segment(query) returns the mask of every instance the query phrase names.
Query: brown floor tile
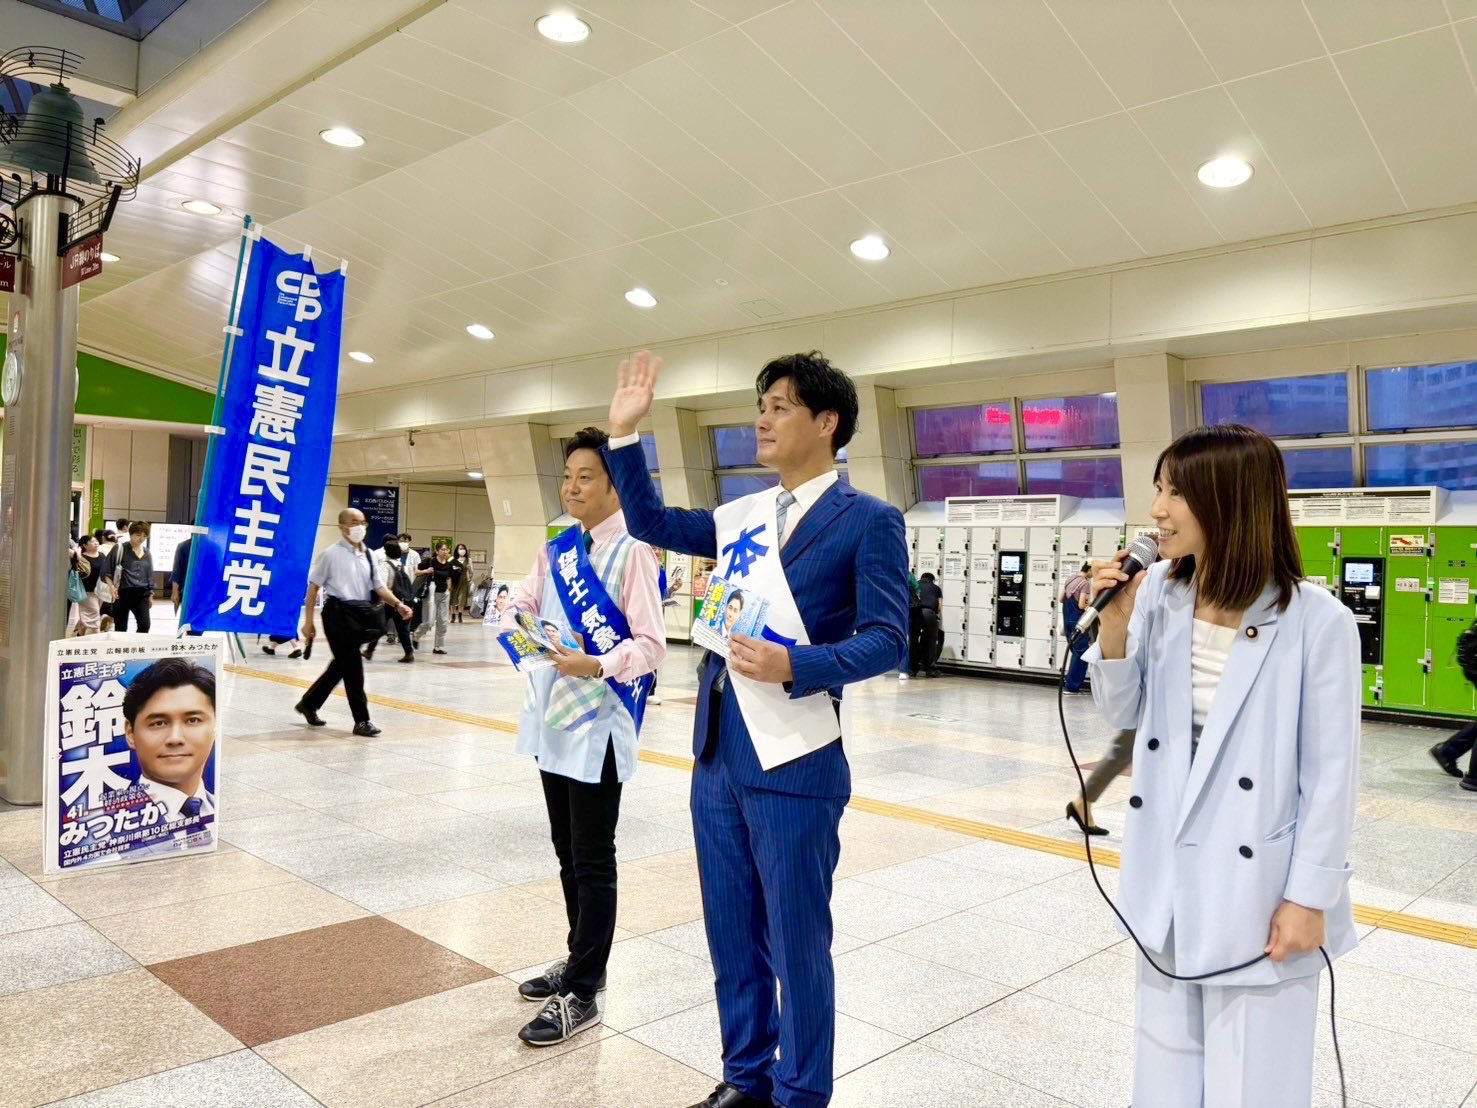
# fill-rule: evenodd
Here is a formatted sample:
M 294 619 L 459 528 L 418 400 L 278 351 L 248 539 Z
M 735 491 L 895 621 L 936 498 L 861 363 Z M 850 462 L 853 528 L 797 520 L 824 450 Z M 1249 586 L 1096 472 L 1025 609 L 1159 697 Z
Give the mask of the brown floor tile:
M 27 1108 L 238 1050 L 236 1040 L 147 971 L 138 969 L 0 998 L 0 1107 Z
M 261 1046 L 258 1053 L 329 1108 L 409 1108 L 425 1105 L 525 1067 L 539 1068 L 561 1054 L 614 1033 L 602 1025 L 581 1033 L 570 1044 L 534 1050 L 518 1041 L 517 1031 L 539 1011 L 536 1006 L 521 1001 L 511 980 L 495 978 Z M 596 1106 L 604 1103 L 590 1098 L 560 1101 L 534 1097 L 523 1102 L 520 1108 L 543 1108 L 561 1103 Z
M 566 1104 L 598 1105 L 602 1108 L 677 1108 L 703 1099 L 713 1091 L 713 1079 L 624 1036 L 614 1036 L 590 1044 L 549 1062 L 502 1077 L 440 1102 L 436 1108 L 530 1108 L 534 1106 Z
M 151 971 L 249 1046 L 255 1046 L 493 977 L 487 969 L 383 918 L 371 917 L 155 965 Z
M 128 912 L 92 919 L 93 926 L 139 961 L 148 964 L 179 959 L 367 916 L 366 910 L 295 876 L 289 880 L 264 887 L 219 895 L 140 913 Z

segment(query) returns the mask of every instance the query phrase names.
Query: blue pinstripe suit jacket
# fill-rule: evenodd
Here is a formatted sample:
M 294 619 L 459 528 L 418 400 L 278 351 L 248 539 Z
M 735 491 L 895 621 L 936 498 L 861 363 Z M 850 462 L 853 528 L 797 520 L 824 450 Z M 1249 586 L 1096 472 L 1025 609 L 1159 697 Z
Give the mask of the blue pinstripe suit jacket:
M 794 698 L 825 691 L 840 700 L 845 686 L 886 672 L 903 663 L 908 653 L 908 564 L 903 517 L 895 507 L 837 481 L 803 516 L 782 548 L 782 565 L 812 645 L 791 647 Z M 637 445 L 604 452 L 632 535 L 654 545 L 700 557 L 717 558 L 716 530 L 712 511 L 665 508 L 653 487 L 642 450 Z M 850 775 L 841 743 L 835 743 L 767 772 L 761 767 L 736 702 L 732 695 L 721 698 L 722 714 L 718 724 L 718 752 L 730 774 L 741 784 L 800 795 L 842 796 L 850 794 Z M 719 667 L 712 658 L 702 671 L 694 731 L 694 754 L 701 759 L 711 753 L 710 688 Z

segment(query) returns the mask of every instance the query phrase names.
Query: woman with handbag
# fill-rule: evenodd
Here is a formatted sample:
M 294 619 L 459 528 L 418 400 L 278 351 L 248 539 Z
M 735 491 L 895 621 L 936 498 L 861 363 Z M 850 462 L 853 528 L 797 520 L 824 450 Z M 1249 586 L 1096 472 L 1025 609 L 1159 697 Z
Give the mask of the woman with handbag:
M 101 614 L 101 600 L 98 589 L 103 580 L 107 559 L 99 553 L 99 545 L 94 535 L 84 535 L 78 550 L 72 555 L 72 568 L 68 584 L 69 597 L 76 601 L 77 618 L 69 623 L 71 630 L 80 635 L 94 634 L 100 632 Z M 76 595 L 80 589 L 80 600 Z

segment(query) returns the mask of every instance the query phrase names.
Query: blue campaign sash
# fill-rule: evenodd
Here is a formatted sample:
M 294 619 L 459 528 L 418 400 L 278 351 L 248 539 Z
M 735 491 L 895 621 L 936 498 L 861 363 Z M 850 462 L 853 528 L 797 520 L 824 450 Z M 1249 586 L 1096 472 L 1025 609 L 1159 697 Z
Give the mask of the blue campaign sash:
M 599 657 L 613 650 L 616 645 L 633 638 L 628 621 L 613 601 L 594 569 L 584 548 L 582 528 L 572 525 L 547 543 L 550 579 L 572 631 L 584 637 L 586 653 Z M 628 683 L 607 678 L 606 683 L 629 713 L 639 735 L 648 695 L 655 682 L 655 674 L 647 673 Z M 607 626 L 611 634 L 601 633 Z

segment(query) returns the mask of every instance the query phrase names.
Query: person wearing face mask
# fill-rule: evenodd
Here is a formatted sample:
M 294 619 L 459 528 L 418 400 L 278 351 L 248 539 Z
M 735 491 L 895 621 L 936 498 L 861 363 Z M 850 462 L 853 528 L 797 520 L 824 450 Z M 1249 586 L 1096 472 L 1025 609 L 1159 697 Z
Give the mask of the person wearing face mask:
M 1126 815 L 1118 908 L 1139 941 L 1133 1105 L 1216 1108 L 1310 1108 L 1323 961 L 1350 953 L 1357 944 L 1349 890 L 1349 847 L 1356 811 L 1362 692 L 1359 636 L 1351 612 L 1326 590 L 1304 580 L 1279 447 L 1263 434 L 1237 425 L 1193 430 L 1170 444 L 1155 464 L 1153 514 L 1162 561 L 1130 578 L 1121 567 L 1127 552 L 1097 565 L 1093 593 L 1126 583 L 1101 613 L 1097 643 L 1086 652 L 1094 700 L 1111 725 L 1134 732 L 1132 793 Z
M 464 544 L 458 543 L 454 549 L 451 560 L 453 569 L 452 590 L 450 601 L 451 611 L 452 622 L 464 622 L 464 613 L 470 606 L 472 579 L 472 571 L 469 548 Z
M 128 533 L 130 542 L 119 547 L 116 553 L 115 583 L 117 591 L 114 614 L 118 632 L 128 632 L 131 614 L 136 620 L 138 633 L 147 635 L 151 629 L 151 610 L 154 572 L 152 558 L 147 548 L 149 528 L 145 522 L 139 521 L 131 524 Z
M 370 720 L 364 684 L 362 648 L 383 634 L 383 621 L 372 605 L 376 597 L 406 620 L 412 611 L 393 594 L 363 543 L 367 530 L 364 514 L 355 508 L 339 512 L 338 525 L 342 540 L 317 554 L 310 572 L 302 637 L 310 649 L 316 637 L 315 617 L 320 591 L 328 596 L 323 606 L 324 629 L 333 658 L 320 677 L 293 708 L 310 726 L 324 726 L 325 722 L 317 713 L 342 679 L 354 720 L 354 734 L 369 738 L 382 733 Z
M 410 605 L 414 598 L 414 586 L 405 568 L 406 555 L 396 536 L 388 536 L 379 550 L 374 551 L 374 558 L 394 594 L 403 604 Z M 398 661 L 402 663 L 413 663 L 415 659 L 409 622 L 393 609 L 390 613 L 393 629 L 391 640 L 398 639 L 404 654 Z M 377 638 L 364 647 L 363 656 L 366 660 L 371 660 L 381 640 Z
M 435 632 L 433 653 L 439 655 L 446 654 L 444 647 L 449 621 L 451 592 L 454 586 L 455 569 L 451 560 L 449 543 L 441 542 L 435 546 L 433 559 L 417 570 L 417 577 L 428 578 L 430 623 L 424 625 L 415 633 L 414 640 L 417 644 L 429 626 L 434 626 Z

